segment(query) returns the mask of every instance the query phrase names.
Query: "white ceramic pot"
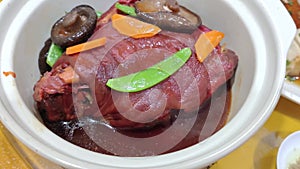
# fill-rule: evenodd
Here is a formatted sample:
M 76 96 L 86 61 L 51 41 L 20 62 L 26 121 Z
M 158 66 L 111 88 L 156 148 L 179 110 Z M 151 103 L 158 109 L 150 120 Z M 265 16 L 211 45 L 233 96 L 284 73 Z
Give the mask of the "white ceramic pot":
M 180 0 L 181 4 L 190 8 L 201 16 L 205 24 L 212 28 L 223 31 L 226 36 L 224 40 L 229 48 L 235 50 L 240 57 L 235 83 L 232 90 L 232 102 L 229 120 L 226 126 L 215 134 L 204 141 L 183 150 L 168 154 L 149 157 L 116 157 L 92 152 L 76 146 L 62 139 L 49 131 L 37 117 L 32 97 L 34 84 L 39 78 L 37 62 L 37 57 L 43 43 L 49 36 L 51 25 L 65 12 L 79 4 L 87 3 L 104 12 L 114 1 L 84 0 L 74 0 L 70 1 L 60 0 L 4 0 L 0 5 L 0 68 L 1 72 L 0 79 L 0 114 L 1 120 L 5 125 L 16 137 L 33 150 L 48 159 L 68 168 L 162 168 L 199 168 L 207 166 L 223 157 L 241 145 L 255 133 L 265 122 L 273 110 L 279 98 L 284 79 L 286 53 L 293 38 L 296 30 L 292 20 L 279 0 L 185 0 Z M 3 71 L 12 71 L 16 73 L 16 78 L 3 76 Z

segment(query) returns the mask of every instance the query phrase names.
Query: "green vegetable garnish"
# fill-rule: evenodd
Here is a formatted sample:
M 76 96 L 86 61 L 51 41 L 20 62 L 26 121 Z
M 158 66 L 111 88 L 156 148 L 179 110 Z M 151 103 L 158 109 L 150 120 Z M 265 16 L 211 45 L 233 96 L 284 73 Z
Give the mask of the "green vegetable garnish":
M 144 90 L 150 88 L 164 80 L 170 76 L 183 66 L 190 57 L 192 53 L 191 49 L 189 48 L 184 48 L 166 59 L 144 70 L 129 75 L 111 79 L 110 78 L 106 84 L 108 86 L 112 89 L 121 92 L 136 92 Z
M 97 17 L 100 18 L 103 13 L 99 11 L 96 11 Z
M 135 13 L 135 8 L 130 6 L 119 4 L 121 3 L 116 3 L 115 6 L 116 8 L 125 13 L 132 16 L 137 16 L 136 11 Z
M 48 65 L 52 67 L 59 58 L 61 57 L 63 53 L 63 49 L 57 45 L 56 45 L 53 43 L 52 43 L 49 50 L 46 62 L 47 62 Z

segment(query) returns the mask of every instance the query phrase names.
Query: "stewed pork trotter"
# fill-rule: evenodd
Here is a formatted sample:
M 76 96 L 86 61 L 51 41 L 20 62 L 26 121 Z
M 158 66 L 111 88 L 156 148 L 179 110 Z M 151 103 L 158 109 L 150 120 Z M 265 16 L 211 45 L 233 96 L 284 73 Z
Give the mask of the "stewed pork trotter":
M 198 28 L 191 32 L 179 31 L 173 31 L 169 29 L 163 29 L 158 33 L 150 37 L 134 38 L 120 33 L 114 26 L 111 19 L 113 15 L 121 12 L 113 6 L 97 20 L 97 26 L 89 41 L 105 37 L 106 41 L 105 45 L 72 55 L 63 54 L 52 67 L 51 71 L 44 73 L 34 87 L 34 98 L 38 110 L 47 126 L 52 130 L 68 140 L 76 144 L 91 150 L 98 151 L 94 146 L 81 144 L 79 140 L 87 140 L 84 133 L 76 139 L 67 134 L 68 129 L 63 127 L 68 123 L 75 124 L 82 119 L 92 119 L 93 124 L 109 126 L 115 130 L 130 131 L 149 131 L 163 124 L 170 127 L 180 112 L 188 119 L 190 114 L 199 113 L 204 110 L 209 113 L 207 106 L 213 107 L 211 100 L 219 100 L 211 97 L 215 94 L 226 96 L 225 102 L 216 106 L 225 108 L 219 108 L 217 113 L 223 118 L 222 122 L 216 122 L 220 128 L 226 119 L 224 113 L 229 110 L 230 98 L 230 88 L 238 63 L 238 56 L 231 50 L 219 45 L 214 48 L 203 61 L 199 61 L 195 45 L 202 34 L 212 31 L 204 25 L 198 25 Z M 130 93 L 117 91 L 107 86 L 108 80 L 144 70 L 164 60 L 184 48 L 189 48 L 192 52 L 191 56 L 181 68 L 169 77 L 157 84 L 145 90 Z M 205 121 L 204 114 L 199 116 L 194 125 L 200 121 Z M 184 145 L 191 145 L 200 140 L 194 139 L 193 143 Z M 134 5 L 129 3 L 129 7 Z
M 187 42 L 195 39 L 190 35 L 166 32 L 166 36 L 162 33 L 150 39 L 134 39 L 128 38 L 123 40 L 113 47 L 105 56 L 98 58 L 97 51 L 95 50 L 85 53 L 82 59 L 75 59 L 80 56 L 68 56 L 64 55 L 58 62 L 51 72 L 46 73 L 35 86 L 35 90 L 34 97 L 37 102 L 37 106 L 40 112 L 46 113 L 47 119 L 51 121 L 70 120 L 86 116 L 100 117 L 99 110 L 110 125 L 116 127 L 125 127 L 134 128 L 143 125 L 148 126 L 155 123 L 169 118 L 171 110 L 178 109 L 183 109 L 187 113 L 197 109 L 205 100 L 209 99 L 214 91 L 228 80 L 233 77 L 235 69 L 237 65 L 237 57 L 231 50 L 226 50 L 221 52 L 217 50 L 208 57 L 205 63 L 199 63 L 194 54 L 182 69 L 161 83 L 149 89 L 136 93 L 130 93 L 129 98 L 131 106 L 128 104 L 124 93 L 113 91 L 106 86 L 106 82 L 113 77 L 117 69 L 120 64 L 131 66 L 130 69 L 138 69 L 164 57 L 153 58 L 153 55 L 166 55 L 160 53 L 165 50 L 167 54 L 173 53 L 187 45 L 172 37 L 180 38 Z M 133 109 L 125 113 L 142 118 L 142 122 L 148 119 L 153 121 L 149 123 L 138 123 L 129 120 L 121 115 L 116 106 L 117 104 L 126 111 L 126 107 Z M 71 74 L 76 73 L 80 81 L 75 83 L 67 82 L 61 77 L 68 73 Z M 198 89 L 199 95 L 199 99 L 194 98 Z M 178 84 L 179 82 L 184 84 L 180 90 Z M 163 113 L 157 118 L 157 114 L 161 113 L 163 107 L 164 109 Z M 163 105 L 158 105 L 162 102 L 167 102 Z M 192 86 L 198 86 L 197 90 Z M 139 113 L 133 110 L 135 109 L 139 110 Z M 95 98 L 92 97 L 94 92 Z

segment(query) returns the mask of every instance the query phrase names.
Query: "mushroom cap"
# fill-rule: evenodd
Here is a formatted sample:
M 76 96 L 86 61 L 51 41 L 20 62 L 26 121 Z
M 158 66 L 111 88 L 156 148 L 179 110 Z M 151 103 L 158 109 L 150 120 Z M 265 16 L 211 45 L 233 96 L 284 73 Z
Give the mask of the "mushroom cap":
M 202 23 L 201 19 L 198 15 L 193 12 L 182 6 L 179 6 L 175 0 L 143 0 L 141 1 L 137 1 L 135 4 L 137 15 L 138 18 L 146 22 L 156 25 L 162 29 L 176 32 L 187 33 L 191 33 L 195 31 Z
M 97 15 L 95 11 L 91 6 L 87 5 L 81 5 L 74 8 L 64 16 L 57 21 L 53 26 L 51 32 L 51 40 L 57 45 L 63 48 L 64 48 L 78 44 L 87 41 L 89 37 L 93 34 L 94 30 L 96 27 L 97 19 Z

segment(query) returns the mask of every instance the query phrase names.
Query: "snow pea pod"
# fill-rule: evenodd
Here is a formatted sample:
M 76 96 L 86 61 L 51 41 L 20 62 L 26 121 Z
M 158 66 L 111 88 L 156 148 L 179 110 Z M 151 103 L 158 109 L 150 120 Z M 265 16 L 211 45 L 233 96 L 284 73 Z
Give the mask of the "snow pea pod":
M 132 16 L 137 16 L 136 11 L 135 13 L 135 8 L 130 6 L 119 4 L 121 3 L 116 3 L 115 6 L 116 8 L 125 13 Z
M 52 43 L 49 50 L 46 62 L 48 65 L 52 67 L 55 63 L 62 55 L 63 53 L 63 49 L 57 45 L 56 45 L 53 43 Z
M 100 18 L 101 17 L 103 13 L 99 11 L 96 11 L 97 17 L 98 18 Z
M 109 79 L 106 85 L 112 89 L 121 92 L 138 92 L 152 87 L 161 82 L 169 77 L 182 67 L 190 57 L 192 53 L 191 49 L 189 48 L 184 48 L 166 59 L 148 68 L 138 72 L 124 76 L 115 78 Z

